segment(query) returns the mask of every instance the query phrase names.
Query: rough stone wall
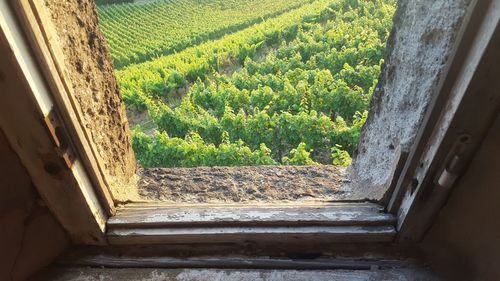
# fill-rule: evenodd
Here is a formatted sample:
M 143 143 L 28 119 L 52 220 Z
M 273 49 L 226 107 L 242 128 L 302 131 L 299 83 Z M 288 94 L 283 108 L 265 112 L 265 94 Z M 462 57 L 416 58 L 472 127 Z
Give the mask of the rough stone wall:
M 357 190 L 358 196 L 377 200 L 381 198 L 391 178 L 391 173 L 396 157 L 396 149 L 399 145 L 402 151 L 409 151 L 441 75 L 453 48 L 456 37 L 467 9 L 471 0 L 400 0 L 394 19 L 394 26 L 387 45 L 385 59 L 379 83 L 374 92 L 370 106 L 368 119 L 362 131 L 360 143 L 350 173 Z
M 63 229 L 58 223 L 41 200 L 31 181 L 29 176 L 15 153 L 10 147 L 2 131 L 0 130 L 0 221 L 0 280 L 24 280 L 35 272 L 48 265 L 69 245 L 69 240 Z
M 114 73 L 114 69 L 111 60 L 104 38 L 98 26 L 98 18 L 95 4 L 93 0 L 70 0 L 66 1 L 54 0 L 43 0 L 50 14 L 58 35 L 64 58 L 66 77 L 70 78 L 71 86 L 81 109 L 84 126 L 91 136 L 110 183 L 115 199 L 120 201 L 128 199 L 132 196 L 130 188 L 133 188 L 136 168 L 135 158 L 131 146 L 131 138 L 126 115 Z

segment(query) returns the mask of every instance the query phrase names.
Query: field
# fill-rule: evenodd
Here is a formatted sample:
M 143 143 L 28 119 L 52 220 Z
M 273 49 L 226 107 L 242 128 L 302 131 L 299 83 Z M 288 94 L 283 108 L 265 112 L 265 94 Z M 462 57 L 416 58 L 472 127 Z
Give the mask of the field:
M 287 1 L 243 0 L 221 1 L 215 0 L 181 0 L 177 1 L 159 1 L 145 5 L 129 4 L 101 6 L 99 10 L 103 30 L 108 42 L 116 66 L 120 67 L 116 73 L 127 109 L 132 114 L 147 112 L 153 123 L 154 132 L 147 126 L 136 126 L 133 132 L 134 148 L 138 159 L 144 167 L 244 166 L 255 165 L 309 165 L 320 164 L 349 165 L 358 142 L 361 129 L 366 119 L 369 102 L 380 72 L 386 42 L 392 23 L 395 0 L 364 1 L 348 0 Z
M 175 0 L 162 0 L 142 5 L 129 4 L 119 5 L 105 5 L 100 7 L 98 11 L 100 16 L 102 28 L 109 45 L 113 51 L 112 56 L 116 67 L 121 67 L 131 63 L 143 62 L 152 58 L 173 53 L 209 39 L 217 38 L 277 15 L 286 11 L 312 1 L 310 0 L 289 0 L 285 1 L 265 0 Z

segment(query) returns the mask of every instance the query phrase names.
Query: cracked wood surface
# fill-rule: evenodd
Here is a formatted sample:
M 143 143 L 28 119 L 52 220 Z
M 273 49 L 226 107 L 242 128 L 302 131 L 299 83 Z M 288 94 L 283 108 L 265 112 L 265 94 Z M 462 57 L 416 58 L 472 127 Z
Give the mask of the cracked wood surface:
M 377 225 L 390 224 L 394 222 L 394 216 L 383 212 L 383 207 L 373 203 L 331 203 L 308 206 L 299 206 L 295 205 L 281 206 L 231 206 L 205 207 L 195 206 L 187 208 L 183 207 L 165 206 L 150 204 L 140 205 L 142 204 L 126 205 L 118 210 L 117 215 L 108 221 L 108 227 L 113 228 L 128 226 L 170 226 L 215 224 L 246 225 L 284 225 L 288 226 L 297 225 Z
M 392 214 L 383 213 L 383 207 L 373 203 L 342 203 L 338 202 L 329 204 L 272 206 L 267 205 L 255 206 L 177 207 L 159 204 L 132 204 L 121 207 L 116 216 L 110 219 L 108 223 L 108 241 L 112 244 L 138 244 L 215 243 L 255 241 L 255 242 L 270 241 L 294 243 L 299 241 L 358 242 L 391 242 L 395 235 L 395 219 Z
M 435 281 L 440 280 L 428 270 L 424 268 L 408 267 L 410 268 L 397 268 L 366 270 L 321 270 L 309 271 L 287 270 L 252 270 L 230 269 L 151 269 L 126 268 L 122 269 L 115 268 L 111 269 L 99 268 L 61 268 L 53 269 L 38 276 L 36 280 L 55 280 L 80 281 L 115 280 L 126 281 L 130 280 L 141 281 L 195 281 L 210 281 L 214 280 L 227 281 L 300 281 L 324 281 L 337 280 L 341 281 L 345 280 L 356 281 L 366 280 L 423 281 Z

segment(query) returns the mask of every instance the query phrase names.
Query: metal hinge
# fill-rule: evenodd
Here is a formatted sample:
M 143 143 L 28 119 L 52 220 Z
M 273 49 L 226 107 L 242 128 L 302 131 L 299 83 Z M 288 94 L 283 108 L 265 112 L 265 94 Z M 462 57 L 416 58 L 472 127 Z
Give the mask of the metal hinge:
M 451 148 L 441 169 L 434 181 L 438 186 L 446 188 L 451 188 L 456 180 L 460 175 L 463 171 L 466 164 L 465 157 L 468 147 L 471 141 L 471 136 L 467 134 L 461 134 L 457 139 Z
M 68 168 L 72 167 L 75 161 L 76 157 L 74 147 L 68 134 L 59 115 L 53 107 L 47 116 L 46 116 L 44 120 L 51 134 L 56 146 L 56 150 L 59 156 L 63 158 Z

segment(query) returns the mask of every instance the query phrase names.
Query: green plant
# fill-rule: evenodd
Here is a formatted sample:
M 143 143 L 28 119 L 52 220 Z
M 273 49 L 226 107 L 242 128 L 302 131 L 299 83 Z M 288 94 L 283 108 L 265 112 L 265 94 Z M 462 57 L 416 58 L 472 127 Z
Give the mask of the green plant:
M 332 153 L 331 157 L 332 159 L 332 164 L 335 165 L 345 167 L 349 166 L 352 164 L 352 160 L 348 152 L 344 150 L 342 150 L 340 145 L 335 145 L 335 146 L 331 148 Z
M 306 144 L 304 143 L 300 143 L 296 149 L 292 149 L 290 152 L 290 157 L 284 157 L 282 161 L 284 164 L 291 165 L 315 165 L 319 164 L 315 162 L 310 158 L 310 153 L 311 152 L 306 149 Z

